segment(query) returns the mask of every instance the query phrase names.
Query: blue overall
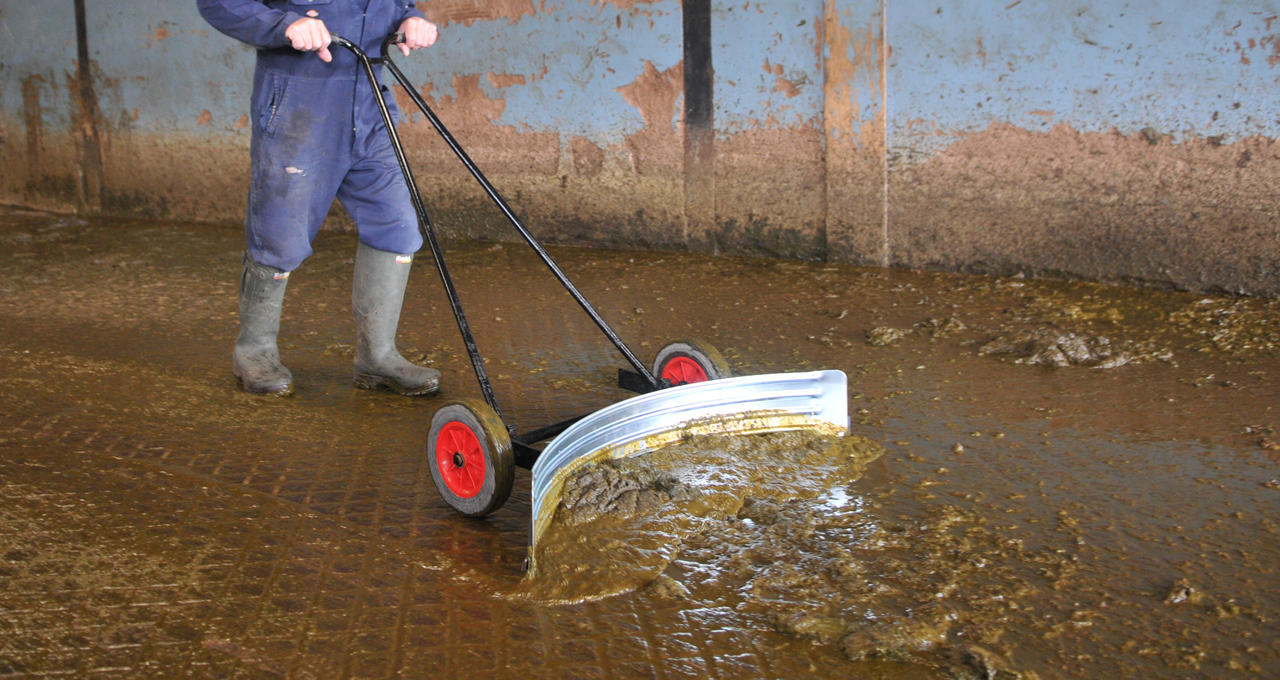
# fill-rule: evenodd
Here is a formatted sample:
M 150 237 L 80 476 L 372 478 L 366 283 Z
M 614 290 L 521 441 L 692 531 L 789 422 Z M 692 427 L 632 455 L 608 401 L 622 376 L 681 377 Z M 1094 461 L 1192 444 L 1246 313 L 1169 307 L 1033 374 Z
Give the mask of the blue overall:
M 328 30 L 356 43 L 372 57 L 381 56 L 381 42 L 409 16 L 423 17 L 411 0 L 196 0 L 201 15 L 219 31 L 258 48 L 251 105 L 251 180 L 246 221 L 247 248 L 252 259 L 262 264 L 291 272 L 312 253 L 311 245 L 336 197 L 355 221 L 361 242 L 379 250 L 405 254 L 415 253 L 422 245 L 415 212 L 366 76 L 351 51 L 333 46 L 331 63 L 322 62 L 316 54 L 292 50 L 284 30 L 306 15 L 323 20 Z M 380 93 L 394 115 L 398 113 L 389 89 L 383 86 Z

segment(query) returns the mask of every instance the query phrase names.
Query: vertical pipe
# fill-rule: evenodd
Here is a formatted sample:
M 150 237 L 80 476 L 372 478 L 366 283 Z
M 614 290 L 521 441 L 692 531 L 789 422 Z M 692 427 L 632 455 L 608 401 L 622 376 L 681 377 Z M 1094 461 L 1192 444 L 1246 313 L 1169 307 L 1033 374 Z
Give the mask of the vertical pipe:
M 711 237 L 716 215 L 715 197 L 714 110 L 714 70 L 712 60 L 711 0 L 685 0 L 683 4 L 683 52 L 684 124 L 685 244 L 693 246 L 715 246 Z
M 74 0 L 74 7 L 77 50 L 77 67 L 76 71 L 78 114 L 75 122 L 79 156 L 78 171 L 79 177 L 78 200 L 81 212 L 96 213 L 101 211 L 102 204 L 103 168 L 100 137 L 98 127 L 100 114 L 93 83 L 88 37 L 85 0 Z

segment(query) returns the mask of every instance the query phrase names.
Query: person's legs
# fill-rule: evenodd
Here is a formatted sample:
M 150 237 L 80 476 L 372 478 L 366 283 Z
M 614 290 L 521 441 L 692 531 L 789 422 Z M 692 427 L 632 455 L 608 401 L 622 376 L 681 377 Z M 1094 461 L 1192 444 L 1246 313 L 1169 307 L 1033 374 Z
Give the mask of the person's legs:
M 333 201 L 349 160 L 349 134 L 345 146 L 332 138 L 341 132 L 315 129 L 315 121 L 307 110 L 280 110 L 271 127 L 255 128 L 251 143 L 251 179 L 246 220 L 246 248 L 242 265 L 239 312 L 241 329 L 233 353 L 233 373 L 247 392 L 285 394 L 292 392 L 292 375 L 280 360 L 277 343 L 283 299 L 289 275 L 312 253 L 311 244 Z
M 352 306 L 357 335 L 355 382 L 358 387 L 370 389 L 382 387 L 406 395 L 430 394 L 438 389 L 440 373 L 434 369 L 415 365 L 402 357 L 396 347 L 395 337 L 414 252 L 421 247 L 422 239 L 417 227 L 417 218 L 404 179 L 382 130 L 376 130 L 371 141 L 369 153 L 355 164 L 338 190 L 338 197 L 358 226 L 360 242 L 357 252 L 353 286 Z

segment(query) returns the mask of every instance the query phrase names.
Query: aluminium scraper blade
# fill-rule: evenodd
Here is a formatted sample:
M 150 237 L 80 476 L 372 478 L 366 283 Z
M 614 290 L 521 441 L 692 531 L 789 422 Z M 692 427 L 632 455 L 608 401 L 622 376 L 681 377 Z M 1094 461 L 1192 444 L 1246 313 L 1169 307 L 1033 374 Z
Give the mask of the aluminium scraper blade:
M 848 433 L 847 378 L 841 370 L 827 370 L 737 377 L 687 384 L 634 397 L 592 413 L 565 430 L 548 444 L 533 467 L 533 546 L 549 526 L 557 508 L 565 481 L 578 469 L 598 461 L 637 455 L 675 442 L 692 435 L 715 434 L 733 435 L 805 429 L 842 434 Z

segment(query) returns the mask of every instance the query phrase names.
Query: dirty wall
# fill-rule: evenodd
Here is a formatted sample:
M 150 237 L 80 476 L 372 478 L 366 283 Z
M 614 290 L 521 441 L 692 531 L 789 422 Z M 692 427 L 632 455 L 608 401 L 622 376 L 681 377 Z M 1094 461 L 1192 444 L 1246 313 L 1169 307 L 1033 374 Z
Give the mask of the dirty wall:
M 1280 2 L 1122 2 L 815 0 L 734 3 L 706 0 L 434 0 L 418 4 L 443 29 L 438 46 L 400 62 L 422 94 L 537 233 L 557 240 L 828 259 L 869 264 L 1072 275 L 1271 295 L 1280 294 L 1280 227 L 1277 218 L 1280 117 Z M 204 25 L 192 2 L 59 0 L 37 3 L 2 0 L 0 15 L 6 46 L 0 69 L 0 202 L 48 209 L 215 221 L 239 220 L 247 187 L 248 99 L 253 52 Z M 401 91 L 405 140 L 439 227 L 449 235 L 502 237 L 504 224 Z

